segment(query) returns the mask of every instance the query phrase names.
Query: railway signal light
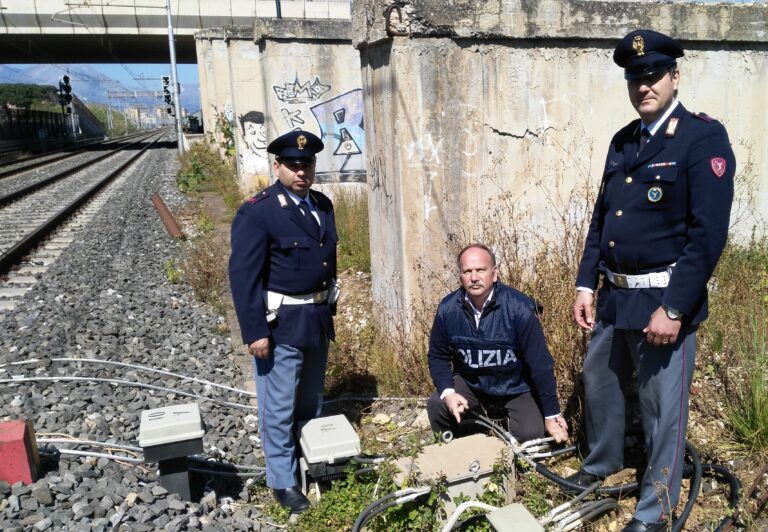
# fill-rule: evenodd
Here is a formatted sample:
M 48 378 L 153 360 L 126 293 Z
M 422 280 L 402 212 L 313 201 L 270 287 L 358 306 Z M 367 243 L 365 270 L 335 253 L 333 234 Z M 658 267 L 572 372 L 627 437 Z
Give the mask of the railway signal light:
M 72 93 L 71 95 L 72 88 L 70 83 L 71 79 L 69 75 L 63 75 L 59 81 L 59 103 L 63 106 L 68 104 L 72 102 Z
M 170 76 L 162 76 L 163 93 L 164 99 L 165 104 L 172 104 L 173 98 L 169 87 L 170 83 Z

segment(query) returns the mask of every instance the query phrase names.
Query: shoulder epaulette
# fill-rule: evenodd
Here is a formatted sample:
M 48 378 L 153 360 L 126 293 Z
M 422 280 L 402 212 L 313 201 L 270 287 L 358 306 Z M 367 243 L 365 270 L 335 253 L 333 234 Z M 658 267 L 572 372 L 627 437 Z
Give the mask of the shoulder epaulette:
M 701 112 L 693 112 L 692 114 L 694 117 L 704 121 L 708 123 L 713 121 L 714 119 L 705 113 Z
M 264 190 L 256 193 L 246 200 L 247 203 L 254 204 L 270 196 L 268 190 Z

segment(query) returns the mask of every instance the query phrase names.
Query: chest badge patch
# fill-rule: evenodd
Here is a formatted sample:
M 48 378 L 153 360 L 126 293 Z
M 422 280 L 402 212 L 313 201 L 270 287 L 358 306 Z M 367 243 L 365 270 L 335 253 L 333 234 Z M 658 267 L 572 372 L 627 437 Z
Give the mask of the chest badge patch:
M 722 177 L 725 173 L 727 164 L 725 159 L 721 157 L 716 157 L 711 159 L 710 163 L 712 171 L 718 179 Z
M 663 196 L 663 191 L 661 187 L 655 186 L 648 189 L 647 197 L 650 202 L 655 203 L 661 200 Z

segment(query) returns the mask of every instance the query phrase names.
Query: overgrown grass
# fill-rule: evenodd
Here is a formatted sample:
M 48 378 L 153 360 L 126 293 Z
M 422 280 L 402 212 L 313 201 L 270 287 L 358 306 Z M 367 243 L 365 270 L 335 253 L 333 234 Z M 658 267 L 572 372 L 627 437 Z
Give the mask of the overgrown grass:
M 737 443 L 752 452 L 768 453 L 768 241 L 764 238 L 744 245 L 729 244 L 724 253 L 713 277 L 713 287 L 710 298 L 710 317 L 702 328 L 699 366 L 712 368 L 723 384 L 727 419 L 732 435 Z
M 180 169 L 176 178 L 177 185 L 181 191 L 193 195 L 203 192 L 214 191 L 221 196 L 229 209 L 234 212 L 244 199 L 239 187 L 234 164 L 232 158 L 222 159 L 219 154 L 218 150 L 208 143 L 199 142 L 192 145 L 189 150 L 180 157 Z
M 357 271 L 370 272 L 370 253 L 369 222 L 367 197 L 365 193 L 357 194 L 340 187 L 338 187 L 333 199 L 337 230 L 339 237 L 339 244 L 337 252 L 337 258 L 339 271 L 350 269 Z

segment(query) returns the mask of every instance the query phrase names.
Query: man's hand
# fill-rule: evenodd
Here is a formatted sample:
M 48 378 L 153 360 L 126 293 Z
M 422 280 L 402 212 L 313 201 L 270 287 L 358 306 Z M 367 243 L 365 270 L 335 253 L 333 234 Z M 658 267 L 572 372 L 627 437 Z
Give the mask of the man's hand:
M 578 291 L 573 308 L 574 318 L 577 324 L 584 329 L 591 330 L 594 326 L 594 321 L 592 307 L 594 300 L 594 295 L 591 293 L 583 291 Z
M 652 314 L 649 324 L 643 330 L 646 335 L 647 342 L 655 346 L 671 344 L 675 343 L 681 328 L 681 320 L 672 320 L 668 317 L 664 308 L 660 307 Z
M 269 337 L 265 337 L 255 341 L 250 344 L 248 348 L 250 354 L 257 358 L 267 358 L 269 354 Z
M 467 399 L 457 392 L 453 392 L 446 395 L 443 400 L 450 413 L 455 417 L 457 423 L 461 422 L 461 414 L 469 409 L 469 405 Z
M 545 418 L 544 422 L 546 431 L 550 436 L 554 437 L 556 443 L 569 442 L 568 427 L 567 423 L 562 415 L 559 415 L 554 418 Z

